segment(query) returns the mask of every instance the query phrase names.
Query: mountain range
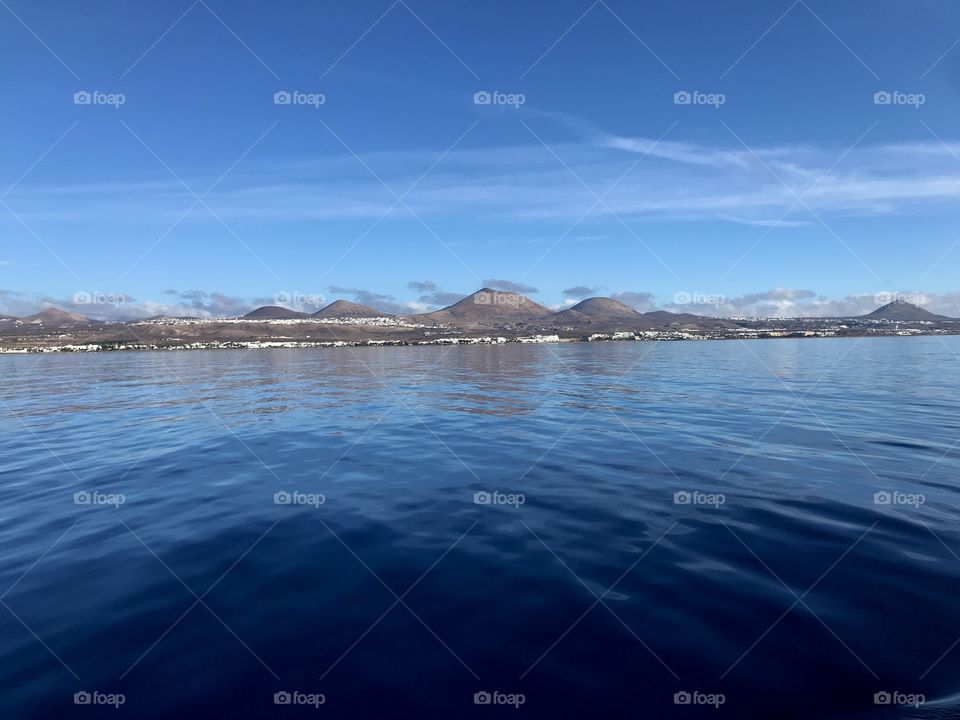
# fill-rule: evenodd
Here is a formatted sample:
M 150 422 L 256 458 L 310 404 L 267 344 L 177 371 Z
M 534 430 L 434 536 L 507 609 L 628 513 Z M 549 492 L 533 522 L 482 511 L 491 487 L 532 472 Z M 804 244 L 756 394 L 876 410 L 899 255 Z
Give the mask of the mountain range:
M 313 314 L 294 310 L 280 306 L 262 306 L 244 315 L 242 319 L 255 320 L 288 319 L 304 319 L 312 317 L 325 319 L 360 318 L 378 317 L 385 316 L 385 314 L 373 308 L 343 300 L 338 300 L 318 311 Z
M 615 299 L 603 297 L 591 297 L 563 310 L 555 311 L 520 294 L 501 291 L 486 287 L 443 309 L 397 318 L 420 324 L 447 324 L 482 327 L 537 326 L 575 329 L 606 330 L 613 328 L 643 330 L 699 328 L 718 329 L 735 327 L 740 321 L 659 310 L 642 313 Z M 290 319 L 335 319 L 395 317 L 371 307 L 339 299 L 313 313 L 302 312 L 279 306 L 262 306 L 242 316 L 242 320 L 259 321 Z M 899 301 L 890 303 L 855 319 L 894 322 L 950 322 L 955 319 L 932 313 L 914 304 Z M 23 319 L 0 314 L 0 321 L 18 321 L 22 325 L 45 327 L 75 327 L 100 323 L 80 315 L 55 308 L 49 308 Z

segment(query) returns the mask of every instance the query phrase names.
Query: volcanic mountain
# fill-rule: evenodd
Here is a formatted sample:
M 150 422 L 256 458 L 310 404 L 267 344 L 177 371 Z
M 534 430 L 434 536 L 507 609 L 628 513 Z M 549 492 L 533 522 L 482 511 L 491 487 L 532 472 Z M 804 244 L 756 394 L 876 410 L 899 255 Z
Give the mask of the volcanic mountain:
M 389 315 L 373 308 L 341 299 L 330 304 L 313 314 L 313 317 L 334 319 L 339 318 L 356 318 L 379 317 L 388 317 Z
M 62 327 L 82 325 L 87 325 L 95 322 L 78 314 L 68 312 L 55 308 L 49 308 L 41 312 L 24 318 L 20 322 L 32 325 L 40 325 L 54 327 Z
M 625 304 L 610 298 L 594 297 L 585 300 L 565 310 L 558 312 L 553 316 L 552 320 L 565 325 L 592 324 L 614 324 L 635 327 L 645 324 L 643 315 Z
M 308 313 L 300 312 L 278 306 L 262 306 L 243 316 L 243 319 L 254 320 L 287 319 L 293 319 L 306 318 L 310 316 Z
M 495 290 L 490 288 L 483 288 L 452 305 L 437 311 L 425 314 L 418 317 L 436 322 L 460 322 L 486 324 L 501 324 L 518 323 L 550 316 L 553 311 L 519 294 Z
M 914 304 L 903 302 L 895 301 L 884 305 L 863 317 L 872 319 L 907 322 L 927 321 L 932 322 L 937 322 L 953 320 L 946 316 L 934 314 Z

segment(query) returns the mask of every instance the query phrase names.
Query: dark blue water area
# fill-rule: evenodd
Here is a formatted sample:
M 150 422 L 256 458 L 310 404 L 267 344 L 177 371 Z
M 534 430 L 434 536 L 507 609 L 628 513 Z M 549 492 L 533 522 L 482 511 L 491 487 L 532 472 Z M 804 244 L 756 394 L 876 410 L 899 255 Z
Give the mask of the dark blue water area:
M 235 351 L 6 356 L 0 359 L 0 717 L 449 718 L 453 717 L 846 718 L 960 718 L 960 522 L 960 341 L 955 338 L 903 338 Z M 91 704 L 75 704 L 75 693 L 90 693 Z M 275 693 L 290 693 L 291 704 L 276 704 Z

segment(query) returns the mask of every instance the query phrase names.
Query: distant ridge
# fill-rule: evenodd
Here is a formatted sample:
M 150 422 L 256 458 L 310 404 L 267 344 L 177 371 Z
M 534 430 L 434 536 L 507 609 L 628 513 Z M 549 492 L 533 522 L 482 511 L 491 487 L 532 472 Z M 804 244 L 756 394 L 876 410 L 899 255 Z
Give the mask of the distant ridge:
M 195 317 L 175 316 L 160 314 L 132 320 L 131 322 L 151 322 L 165 320 L 184 320 L 199 319 Z
M 81 315 L 54 308 L 49 308 L 41 312 L 21 319 L 22 323 L 33 325 L 39 325 L 57 327 L 63 327 L 92 324 L 94 321 Z
M 257 320 L 260 319 L 296 319 L 309 317 L 309 314 L 278 306 L 262 306 L 243 316 L 243 319 Z
M 389 317 L 389 314 L 364 305 L 359 304 L 340 299 L 335 301 L 313 314 L 313 317 L 331 319 L 346 318 Z
M 569 325 L 599 323 L 627 323 L 635 326 L 643 324 L 644 318 L 642 314 L 625 304 L 611 298 L 599 297 L 593 297 L 584 300 L 569 308 L 555 313 L 553 317 L 554 321 Z
M 698 328 L 713 329 L 732 328 L 737 326 L 736 322 L 728 318 L 702 316 L 689 313 L 676 313 L 668 311 L 660 310 L 646 313 L 642 316 L 656 329 L 667 329 Z
M 520 294 L 495 290 L 490 288 L 483 288 L 454 304 L 440 310 L 418 316 L 438 322 L 459 322 L 487 324 L 492 323 L 514 323 L 549 317 L 554 314 L 550 309 L 539 304 Z
M 863 317 L 874 319 L 881 319 L 895 321 L 911 322 L 924 321 L 937 322 L 954 319 L 946 316 L 934 314 L 914 304 L 899 301 L 895 301 L 884 305 Z

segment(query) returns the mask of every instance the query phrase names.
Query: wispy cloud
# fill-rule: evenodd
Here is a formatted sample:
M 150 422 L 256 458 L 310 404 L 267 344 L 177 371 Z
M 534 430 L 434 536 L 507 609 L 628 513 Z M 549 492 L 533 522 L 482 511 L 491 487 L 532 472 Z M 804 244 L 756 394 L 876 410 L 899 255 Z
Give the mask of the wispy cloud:
M 834 169 L 829 169 L 847 148 L 807 145 L 754 147 L 750 152 L 738 144 L 722 146 L 600 135 L 551 147 L 569 168 L 565 168 L 550 151 L 538 145 L 454 150 L 418 184 L 405 201 L 421 217 L 444 215 L 490 220 L 574 220 L 594 205 L 595 197 L 582 184 L 601 194 L 635 163 L 637 153 L 650 153 L 587 216 L 586 220 L 608 217 L 611 212 L 625 218 L 710 219 L 764 227 L 795 228 L 814 220 L 802 205 L 781 219 L 800 193 L 817 214 L 865 217 L 910 212 L 936 204 L 952 207 L 960 198 L 960 145 L 936 141 L 862 146 L 851 151 Z M 387 211 L 396 199 L 352 157 L 332 157 L 262 162 L 229 176 L 205 200 L 222 218 L 269 221 L 375 218 Z M 50 186 L 19 185 L 6 201 L 26 220 L 86 220 L 173 221 L 192 200 L 181 185 L 172 181 Z M 429 152 L 375 153 L 363 158 L 391 188 L 406 188 L 437 158 Z M 184 222 L 217 222 L 207 212 L 196 210 Z M 396 206 L 386 217 L 412 219 L 408 209 Z M 204 177 L 188 179 L 190 185 L 203 186 Z
M 814 221 L 802 220 L 782 220 L 770 218 L 768 219 L 760 218 L 752 219 L 720 214 L 719 219 L 729 222 L 743 225 L 761 227 L 768 227 L 795 228 L 808 226 L 814 224 Z

